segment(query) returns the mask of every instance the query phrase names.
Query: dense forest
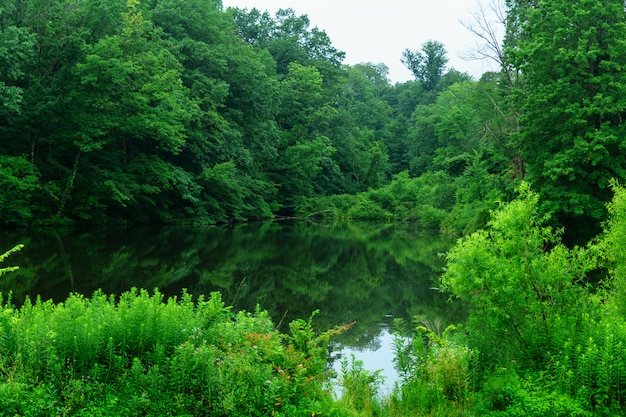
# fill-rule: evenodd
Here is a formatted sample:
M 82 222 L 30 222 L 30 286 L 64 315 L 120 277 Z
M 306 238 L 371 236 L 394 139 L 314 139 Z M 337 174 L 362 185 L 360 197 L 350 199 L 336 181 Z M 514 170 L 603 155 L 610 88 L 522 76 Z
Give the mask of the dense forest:
M 441 329 L 424 320 L 396 321 L 396 363 L 401 379 L 388 398 L 377 397 L 378 374 L 346 360 L 339 378 L 345 394 L 337 400 L 327 390 L 326 345 L 332 335 L 347 330 L 349 324 L 315 336 L 311 318 L 294 320 L 282 335 L 264 311 L 233 313 L 217 293 L 193 300 L 189 294 L 167 300 L 157 291 L 133 290 L 118 297 L 97 292 L 89 299 L 76 293 L 60 304 L 28 300 L 18 309 L 0 295 L 0 405 L 0 416 L 26 415 L 405 416 L 626 416 L 626 241 L 626 93 L 626 7 L 618 0 L 506 0 L 495 14 L 506 29 L 502 43 L 483 10 L 466 27 L 482 44 L 476 54 L 497 61 L 500 69 L 475 79 L 447 66 L 445 45 L 433 39 L 398 57 L 414 73 L 413 81 L 391 84 L 384 63 L 346 64 L 326 33 L 289 8 L 272 15 L 257 10 L 225 9 L 219 0 L 0 0 L 0 222 L 3 227 L 71 224 L 164 223 L 218 224 L 287 216 L 410 220 L 460 238 L 447 253 L 438 289 L 467 306 L 466 322 Z M 0 255 L 0 263 L 20 249 L 20 245 Z
M 0 201 L 3 225 L 82 223 L 219 223 L 315 213 L 348 218 L 408 218 L 458 234 L 481 227 L 498 201 L 508 201 L 520 180 L 526 180 L 542 195 L 542 210 L 582 239 L 597 233 L 610 193 L 611 178 L 624 178 L 625 167 L 622 115 L 626 102 L 621 90 L 626 80 L 626 28 L 621 4 L 593 1 L 572 5 L 564 1 L 534 2 L 508 0 L 503 21 L 507 32 L 502 46 L 490 36 L 494 27 L 480 14 L 469 28 L 484 43 L 483 55 L 499 62 L 501 71 L 486 73 L 478 80 L 447 66 L 445 46 L 434 39 L 397 57 L 414 73 L 415 80 L 391 85 L 385 64 L 343 65 L 344 53 L 334 48 L 327 34 L 288 8 L 273 15 L 257 10 L 225 9 L 219 0 L 107 0 L 92 2 L 68 0 L 2 0 L 0 8 Z

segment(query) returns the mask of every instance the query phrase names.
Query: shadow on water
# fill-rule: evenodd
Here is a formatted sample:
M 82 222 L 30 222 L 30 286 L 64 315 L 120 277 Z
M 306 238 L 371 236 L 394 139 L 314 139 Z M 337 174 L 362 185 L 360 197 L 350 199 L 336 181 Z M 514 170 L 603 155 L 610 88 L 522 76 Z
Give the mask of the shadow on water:
M 20 305 L 26 297 L 63 301 L 71 291 L 87 295 L 100 288 L 107 294 L 119 294 L 132 288 L 158 289 L 167 296 L 178 296 L 185 289 L 195 296 L 220 290 L 224 301 L 238 310 L 254 310 L 257 304 L 269 312 L 283 331 L 292 319 L 309 317 L 312 311 L 319 309 L 313 325 L 320 330 L 356 321 L 356 326 L 334 340 L 337 346 L 376 351 L 387 328 L 380 326 L 381 321 L 394 317 L 410 318 L 418 314 L 442 319 L 447 322 L 456 321 L 457 310 L 446 304 L 443 296 L 431 288 L 442 267 L 441 254 L 452 244 L 435 233 L 416 229 L 414 225 L 405 223 L 352 223 L 325 225 L 297 222 L 249 223 L 235 227 L 154 227 L 67 229 L 5 233 L 0 236 L 0 252 L 23 242 L 26 248 L 7 259 L 5 265 L 20 265 L 20 270 L 0 277 L 0 291 L 6 296 L 11 291 L 13 304 Z

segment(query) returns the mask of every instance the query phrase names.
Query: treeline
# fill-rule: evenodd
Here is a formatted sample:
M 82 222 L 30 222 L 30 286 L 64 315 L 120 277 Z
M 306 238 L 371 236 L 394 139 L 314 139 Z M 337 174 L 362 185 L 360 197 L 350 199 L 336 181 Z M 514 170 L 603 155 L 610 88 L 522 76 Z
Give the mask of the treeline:
M 626 81 L 626 27 L 622 3 L 590 1 L 588 7 L 555 0 L 543 4 L 507 0 L 500 15 L 507 32 L 501 46 L 484 11 L 468 28 L 487 43 L 480 53 L 500 63 L 500 72 L 484 74 L 479 81 L 448 67 L 445 46 L 433 40 L 399 57 L 415 76 L 415 80 L 391 85 L 384 64 L 344 65 L 344 53 L 335 48 L 326 33 L 289 9 L 271 15 L 256 10 L 224 9 L 219 0 L 100 1 L 2 0 L 0 10 L 0 195 L 3 224 L 63 223 L 172 222 L 220 223 L 328 210 L 337 216 L 378 218 L 409 217 L 459 233 L 483 226 L 496 200 L 509 200 L 518 181 L 525 178 L 541 196 L 542 210 L 583 240 L 597 233 L 611 195 L 609 181 L 626 175 L 623 140 L 624 96 L 619 92 Z
M 400 172 L 413 178 L 431 171 L 440 171 L 437 182 L 461 175 L 472 161 L 490 161 L 485 168 L 505 172 L 511 159 L 499 153 L 494 159 L 496 142 L 483 145 L 485 123 L 494 122 L 494 111 L 478 90 L 495 90 L 496 79 L 477 82 L 454 70 L 446 71 L 445 48 L 435 41 L 411 53 L 416 80 L 391 86 L 384 64 L 342 65 L 344 53 L 335 49 L 324 31 L 311 27 L 308 18 L 283 9 L 274 16 L 254 10 L 223 9 L 220 1 L 132 1 L 108 0 L 103 2 L 3 0 L 0 18 L 0 87 L 0 196 L 3 224 L 78 222 L 99 223 L 122 222 L 226 222 L 293 214 L 306 198 L 361 192 L 382 187 Z M 418 58 L 437 58 L 438 66 L 425 74 Z M 455 192 L 443 205 L 451 207 Z

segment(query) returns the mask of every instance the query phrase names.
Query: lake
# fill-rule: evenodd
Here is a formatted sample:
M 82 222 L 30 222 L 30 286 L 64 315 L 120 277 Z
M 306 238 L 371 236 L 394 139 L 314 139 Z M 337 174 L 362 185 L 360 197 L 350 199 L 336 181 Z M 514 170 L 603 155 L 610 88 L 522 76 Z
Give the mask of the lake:
M 445 297 L 434 288 L 442 267 L 441 254 L 453 243 L 430 231 L 418 230 L 413 223 L 378 223 L 356 222 L 329 225 L 309 222 L 275 222 L 252 223 L 231 227 L 191 226 L 82 228 L 3 232 L 0 236 L 0 253 L 22 242 L 25 248 L 9 257 L 2 266 L 19 265 L 21 269 L 0 277 L 0 290 L 6 298 L 11 291 L 13 304 L 20 305 L 26 297 L 63 301 L 70 292 L 89 295 L 99 288 L 109 294 L 119 294 L 132 288 L 158 289 L 167 296 L 178 296 L 184 289 L 195 296 L 220 290 L 224 301 L 239 310 L 253 311 L 257 304 L 270 313 L 280 330 L 287 331 L 288 322 L 297 318 L 308 318 L 315 309 L 320 311 L 313 321 L 315 329 L 326 330 L 336 325 L 357 322 L 350 331 L 331 339 L 330 361 L 337 370 L 339 359 L 354 354 L 369 369 L 383 369 L 389 390 L 394 378 L 391 327 L 395 317 L 410 319 L 418 316 L 445 324 L 459 321 L 462 313 L 458 306 L 448 304 Z

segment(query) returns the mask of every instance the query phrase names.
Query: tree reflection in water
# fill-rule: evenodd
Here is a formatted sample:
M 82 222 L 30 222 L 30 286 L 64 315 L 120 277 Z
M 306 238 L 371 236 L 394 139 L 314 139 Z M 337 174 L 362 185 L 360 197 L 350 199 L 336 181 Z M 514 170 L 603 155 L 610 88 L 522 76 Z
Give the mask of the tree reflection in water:
M 381 342 L 390 328 L 379 324 L 390 317 L 410 318 L 419 315 L 442 318 L 446 322 L 458 321 L 457 309 L 446 304 L 444 296 L 430 289 L 442 266 L 440 255 L 453 243 L 432 232 L 417 229 L 410 223 L 349 223 L 321 225 L 304 222 L 265 222 L 246 224 L 234 227 L 128 227 L 5 232 L 1 237 L 0 251 L 22 242 L 26 248 L 11 257 L 11 263 L 21 267 L 18 271 L 5 275 L 0 283 L 0 291 L 6 296 L 11 291 L 13 304 L 20 305 L 26 296 L 63 301 L 71 291 L 87 295 L 100 288 L 106 293 L 119 294 L 133 287 L 152 289 L 157 288 L 166 295 L 179 295 L 185 289 L 195 296 L 220 290 L 224 300 L 238 310 L 253 311 L 257 304 L 268 310 L 281 330 L 287 331 L 287 323 L 296 318 L 307 318 L 316 309 L 320 310 L 313 323 L 320 330 L 355 321 L 356 325 L 349 331 L 332 339 L 336 351 L 347 348 L 357 351 L 381 352 Z

